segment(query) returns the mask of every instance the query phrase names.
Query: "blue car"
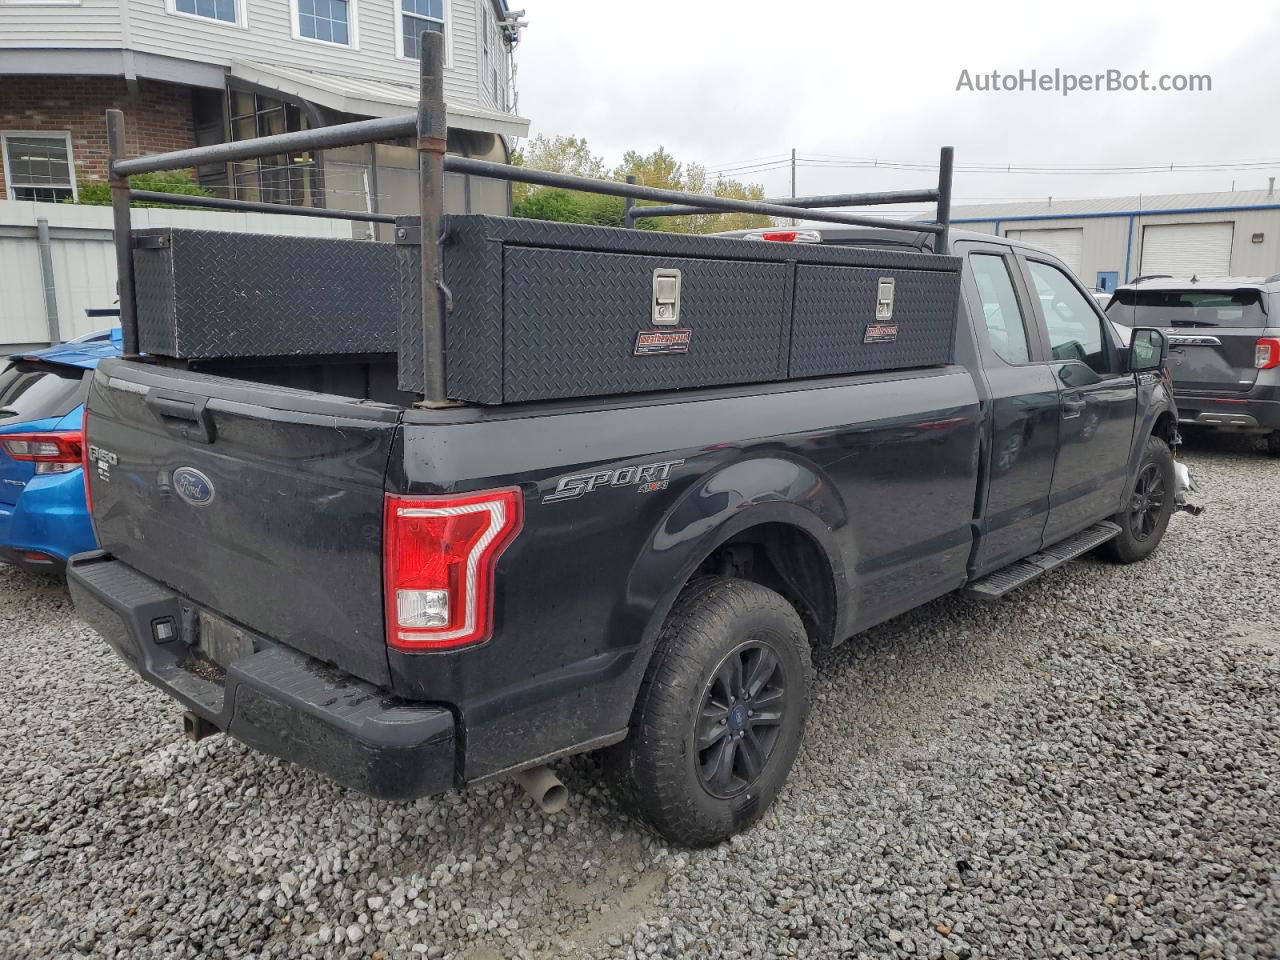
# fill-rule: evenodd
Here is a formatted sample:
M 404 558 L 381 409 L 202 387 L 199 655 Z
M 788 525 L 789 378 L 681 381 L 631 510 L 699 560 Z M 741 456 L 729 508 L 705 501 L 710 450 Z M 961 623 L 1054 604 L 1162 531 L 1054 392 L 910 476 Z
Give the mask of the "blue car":
M 121 355 L 119 330 L 98 333 L 46 349 L 12 356 L 0 374 L 0 559 L 36 572 L 60 573 L 69 556 L 97 547 L 86 503 L 82 463 L 84 403 L 92 373 L 101 359 Z

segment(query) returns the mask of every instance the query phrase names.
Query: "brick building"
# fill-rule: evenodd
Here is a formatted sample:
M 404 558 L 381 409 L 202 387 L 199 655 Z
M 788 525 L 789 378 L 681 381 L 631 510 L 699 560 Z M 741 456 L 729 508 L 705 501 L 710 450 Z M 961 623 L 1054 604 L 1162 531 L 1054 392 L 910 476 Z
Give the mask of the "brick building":
M 18 151 L 26 144 L 58 157 L 65 151 L 78 181 L 106 180 L 107 146 L 103 117 L 107 109 L 118 108 L 126 113 L 126 145 L 130 153 L 169 151 L 191 146 L 195 143 L 192 88 L 146 80 L 138 81 L 136 92 L 131 92 L 123 77 L 23 76 L 5 78 L 0 99 L 0 134 L 5 140 L 5 163 L 0 171 L 0 194 L 16 199 L 60 199 L 76 189 L 76 184 L 62 177 L 45 161 L 42 169 L 34 169 L 35 160 L 28 160 L 11 193 L 5 174 L 9 166 L 23 166 Z
M 78 196 L 81 185 L 106 180 L 105 110 L 116 107 L 125 111 L 128 152 L 151 153 L 411 111 L 416 107 L 417 37 L 423 29 L 444 33 L 447 51 L 445 82 L 451 152 L 505 161 L 511 138 L 525 135 L 529 123 L 517 115 L 511 52 L 523 23 L 500 0 L 264 0 L 0 0 L 0 199 L 60 201 Z M 234 198 L 399 213 L 415 209 L 412 173 L 417 157 L 406 143 L 205 166 L 191 173 L 213 194 Z M 450 174 L 446 202 L 452 210 L 504 213 L 510 209 L 506 184 Z

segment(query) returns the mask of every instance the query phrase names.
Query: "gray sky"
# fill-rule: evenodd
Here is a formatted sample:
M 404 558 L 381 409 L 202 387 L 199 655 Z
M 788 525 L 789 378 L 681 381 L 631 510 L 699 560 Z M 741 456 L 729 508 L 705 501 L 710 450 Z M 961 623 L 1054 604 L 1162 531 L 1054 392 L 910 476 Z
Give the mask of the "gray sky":
M 580 135 L 612 164 L 628 147 L 646 151 L 663 144 L 681 160 L 701 162 L 713 171 L 759 158 L 768 163 L 796 148 L 801 155 L 912 161 L 935 161 L 940 144 L 954 144 L 959 162 L 1063 167 L 1269 160 L 1267 169 L 1091 175 L 957 173 L 956 201 L 1225 190 L 1266 187 L 1268 175 L 1280 176 L 1280 6 L 1272 2 L 1049 3 L 777 2 L 510 0 L 531 22 L 517 51 L 521 113 L 532 120 L 532 133 Z M 1085 74 L 1114 68 L 1126 73 L 1211 74 L 1212 92 L 957 93 L 959 75 L 1034 69 Z M 798 193 L 914 187 L 933 182 L 932 172 L 800 165 Z M 789 193 L 789 171 L 779 169 L 731 174 L 763 185 L 774 196 Z

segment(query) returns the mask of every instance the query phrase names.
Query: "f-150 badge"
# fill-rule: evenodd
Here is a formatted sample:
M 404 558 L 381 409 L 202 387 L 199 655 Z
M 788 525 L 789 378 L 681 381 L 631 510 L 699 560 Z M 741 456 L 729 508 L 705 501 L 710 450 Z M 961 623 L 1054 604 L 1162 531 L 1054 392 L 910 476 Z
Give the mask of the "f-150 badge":
M 638 486 L 639 492 L 644 493 L 666 489 L 672 469 L 684 463 L 684 459 L 672 460 L 569 475 L 560 478 L 554 491 L 543 497 L 542 503 L 553 503 L 577 498 L 594 491 L 607 487 Z

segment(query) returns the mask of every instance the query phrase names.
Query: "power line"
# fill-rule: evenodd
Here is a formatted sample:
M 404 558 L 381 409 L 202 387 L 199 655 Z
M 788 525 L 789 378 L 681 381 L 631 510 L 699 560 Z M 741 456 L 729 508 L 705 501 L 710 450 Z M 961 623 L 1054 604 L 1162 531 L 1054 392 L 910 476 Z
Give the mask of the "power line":
M 738 176 L 756 174 L 789 167 L 791 162 L 787 160 L 761 166 L 715 170 L 704 168 L 709 176 Z
M 1280 159 L 1244 159 L 1236 160 L 1104 165 L 1084 165 L 1062 166 L 980 162 L 960 163 L 955 165 L 956 172 L 998 174 L 1057 175 L 1113 175 L 1216 171 L 1231 170 L 1254 170 L 1280 168 Z M 808 154 L 799 156 L 797 163 L 816 168 L 867 169 L 882 169 L 912 171 L 928 171 L 937 169 L 937 163 L 932 161 L 912 161 L 870 158 L 838 158 L 831 155 Z
M 723 162 L 708 166 L 707 170 L 713 170 L 728 169 L 746 165 L 750 165 L 761 162 L 785 159 L 789 157 L 789 153 L 780 153 L 728 162 Z

